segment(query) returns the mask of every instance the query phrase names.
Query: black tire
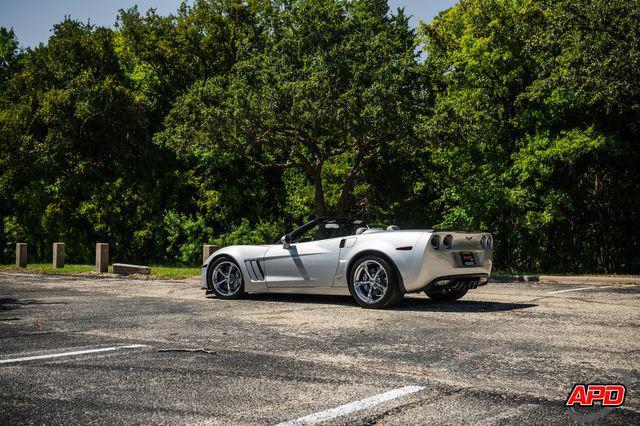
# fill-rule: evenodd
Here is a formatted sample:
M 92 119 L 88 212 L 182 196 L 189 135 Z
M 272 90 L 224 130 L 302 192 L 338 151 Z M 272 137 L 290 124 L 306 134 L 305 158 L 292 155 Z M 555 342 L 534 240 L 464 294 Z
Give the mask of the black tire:
M 425 292 L 426 295 L 431 299 L 435 301 L 454 301 L 459 299 L 468 293 L 468 288 L 460 288 L 462 289 L 454 288 L 449 288 L 449 289 L 431 292 Z
M 397 304 L 404 297 L 399 287 L 398 280 L 395 269 L 389 262 L 383 258 L 373 255 L 366 255 L 354 261 L 349 273 L 349 289 L 352 296 L 361 307 L 373 309 L 378 309 L 390 307 Z M 376 263 L 382 267 L 387 276 L 386 283 L 386 290 L 380 299 L 370 302 L 361 297 L 354 284 L 356 280 L 355 274 L 358 272 L 359 268 L 365 262 L 369 262 Z
M 214 260 L 209 266 L 207 273 L 207 283 L 209 290 L 219 298 L 229 300 L 242 298 L 246 293 L 244 289 L 244 281 L 242 273 L 237 263 L 230 257 L 223 256 Z M 233 265 L 235 269 L 234 271 L 232 266 L 227 272 L 232 278 L 230 282 L 235 284 L 225 292 L 224 285 L 214 285 L 214 272 L 219 280 L 221 273 L 224 277 L 224 267 L 227 265 Z M 217 271 L 218 266 L 220 266 L 221 270 Z

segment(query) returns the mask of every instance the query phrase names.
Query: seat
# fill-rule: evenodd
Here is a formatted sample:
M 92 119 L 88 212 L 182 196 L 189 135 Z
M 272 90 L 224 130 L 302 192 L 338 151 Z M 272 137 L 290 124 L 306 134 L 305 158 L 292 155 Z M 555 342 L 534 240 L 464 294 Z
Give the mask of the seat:
M 355 235 L 359 235 L 365 232 L 368 228 L 364 227 L 361 227 L 356 230 Z

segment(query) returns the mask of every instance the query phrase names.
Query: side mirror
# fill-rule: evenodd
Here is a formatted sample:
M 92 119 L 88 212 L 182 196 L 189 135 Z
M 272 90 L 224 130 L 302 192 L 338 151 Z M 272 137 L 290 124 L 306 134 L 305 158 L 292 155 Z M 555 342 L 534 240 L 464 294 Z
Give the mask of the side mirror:
M 281 240 L 280 240 L 283 245 L 283 249 L 287 249 L 290 247 L 291 241 L 291 236 L 287 234 L 282 237 Z

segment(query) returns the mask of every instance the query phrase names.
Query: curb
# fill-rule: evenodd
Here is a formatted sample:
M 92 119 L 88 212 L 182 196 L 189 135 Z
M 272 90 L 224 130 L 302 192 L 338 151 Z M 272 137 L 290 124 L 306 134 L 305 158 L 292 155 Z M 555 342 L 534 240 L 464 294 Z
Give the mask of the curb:
M 547 284 L 575 284 L 598 285 L 612 285 L 616 284 L 631 285 L 640 285 L 640 277 L 623 277 L 587 276 L 572 276 L 550 275 L 495 275 L 490 277 L 489 282 L 503 283 L 512 282 L 535 282 Z
M 489 281 L 490 282 L 504 283 L 511 282 L 538 282 L 539 280 L 538 276 L 532 275 L 491 275 Z

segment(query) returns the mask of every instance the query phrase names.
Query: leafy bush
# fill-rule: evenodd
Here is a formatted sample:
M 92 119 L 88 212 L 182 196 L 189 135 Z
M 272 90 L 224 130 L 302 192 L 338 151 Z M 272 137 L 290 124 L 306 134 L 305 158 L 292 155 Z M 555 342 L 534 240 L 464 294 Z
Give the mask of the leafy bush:
M 222 247 L 231 245 L 254 244 L 272 244 L 278 240 L 285 232 L 283 222 L 259 222 L 253 225 L 246 219 L 242 219 L 240 223 L 229 232 L 213 239 L 213 243 Z

